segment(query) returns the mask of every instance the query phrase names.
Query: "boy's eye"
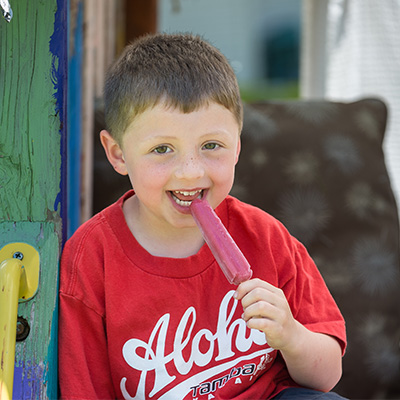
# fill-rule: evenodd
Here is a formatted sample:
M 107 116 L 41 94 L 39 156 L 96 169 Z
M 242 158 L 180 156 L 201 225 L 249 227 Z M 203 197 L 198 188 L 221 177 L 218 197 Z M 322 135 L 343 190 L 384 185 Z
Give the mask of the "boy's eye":
M 211 142 L 209 143 L 207 143 L 202 147 L 207 150 L 212 150 L 216 149 L 219 145 L 217 143 Z
M 158 154 L 164 154 L 170 152 L 171 150 L 168 146 L 164 145 L 162 145 L 157 147 L 152 151 Z

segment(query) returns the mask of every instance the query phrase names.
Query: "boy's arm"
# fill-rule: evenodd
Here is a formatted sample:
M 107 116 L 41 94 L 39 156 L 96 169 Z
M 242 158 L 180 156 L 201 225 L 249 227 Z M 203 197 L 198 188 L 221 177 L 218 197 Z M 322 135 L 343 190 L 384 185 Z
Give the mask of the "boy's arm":
M 252 279 L 239 285 L 235 294 L 236 299 L 241 300 L 244 312 L 243 317 L 249 328 L 261 330 L 265 333 L 268 344 L 273 348 L 280 351 L 286 363 L 290 376 L 299 385 L 322 391 L 330 391 L 340 379 L 342 372 L 342 352 L 338 341 L 332 337 L 324 334 L 312 332 L 293 318 L 288 302 L 282 290 L 264 281 L 257 279 Z
M 293 349 L 282 349 L 281 353 L 286 363 L 289 373 L 293 380 L 299 384 L 316 390 L 327 391 L 331 390 L 338 382 L 342 374 L 342 351 L 338 341 L 334 338 L 324 334 L 312 332 L 296 321 L 299 326 L 297 339 L 298 343 Z

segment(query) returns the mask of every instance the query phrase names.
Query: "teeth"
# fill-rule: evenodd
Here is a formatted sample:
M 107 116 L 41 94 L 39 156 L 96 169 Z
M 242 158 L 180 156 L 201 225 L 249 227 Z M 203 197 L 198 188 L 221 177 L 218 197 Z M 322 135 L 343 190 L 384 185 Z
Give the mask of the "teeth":
M 196 194 L 201 192 L 201 190 L 196 190 L 198 191 L 189 191 L 191 192 L 185 191 L 175 191 L 175 193 L 184 195 L 185 196 L 192 196 L 196 195 Z
M 192 202 L 190 201 L 183 201 L 176 198 L 174 198 L 175 202 L 180 205 L 183 206 L 189 207 L 190 206 Z
M 195 191 L 176 191 L 172 192 L 172 194 L 176 193 L 184 196 L 194 196 L 200 193 L 199 199 L 200 198 L 202 197 L 202 190 L 197 190 Z M 181 200 L 174 195 L 172 197 L 177 204 L 181 206 L 188 207 L 191 205 L 192 201 L 189 201 Z

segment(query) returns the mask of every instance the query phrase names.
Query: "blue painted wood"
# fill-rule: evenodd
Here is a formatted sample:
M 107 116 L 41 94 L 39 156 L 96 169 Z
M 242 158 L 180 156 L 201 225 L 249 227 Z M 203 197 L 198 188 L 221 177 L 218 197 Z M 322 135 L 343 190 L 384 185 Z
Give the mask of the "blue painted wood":
M 73 16 L 73 24 L 71 24 L 70 41 L 69 47 L 70 51 L 68 65 L 68 145 L 67 158 L 68 192 L 67 231 L 67 236 L 70 237 L 80 225 L 81 161 L 81 133 L 82 129 L 81 124 L 82 118 L 81 114 L 82 106 L 82 83 L 83 45 L 83 16 L 84 18 L 83 1 L 78 1 Z

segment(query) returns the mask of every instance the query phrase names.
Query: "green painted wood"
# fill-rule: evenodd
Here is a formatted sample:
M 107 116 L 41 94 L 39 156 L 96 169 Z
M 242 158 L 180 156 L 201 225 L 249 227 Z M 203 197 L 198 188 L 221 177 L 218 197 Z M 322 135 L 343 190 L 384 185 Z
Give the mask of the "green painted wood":
M 60 190 L 62 179 L 62 124 L 60 112 L 59 82 L 56 82 L 60 61 L 49 46 L 56 30 L 62 28 L 55 23 L 57 9 L 63 0 L 18 0 L 10 2 L 13 10 L 13 18 L 9 24 L 0 18 L 0 247 L 11 242 L 26 242 L 38 249 L 41 259 L 39 289 L 34 299 L 19 305 L 18 313 L 29 322 L 31 330 L 27 339 L 16 346 L 16 362 L 13 399 L 57 399 L 57 288 L 58 268 L 61 245 L 63 239 L 61 213 Z
M 60 153 L 60 121 L 55 112 L 56 106 L 55 90 L 52 78 L 53 58 L 49 48 L 49 42 L 54 30 L 54 20 L 57 7 L 56 0 L 19 0 L 12 3 L 14 15 L 10 23 L 0 20 L 0 100 L 1 104 L 0 127 L 0 220 L 35 221 L 44 221 L 53 217 L 54 203 L 59 190 L 61 158 Z

